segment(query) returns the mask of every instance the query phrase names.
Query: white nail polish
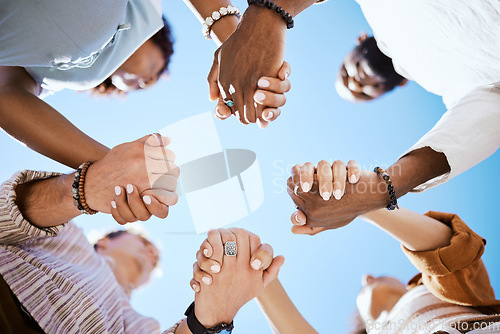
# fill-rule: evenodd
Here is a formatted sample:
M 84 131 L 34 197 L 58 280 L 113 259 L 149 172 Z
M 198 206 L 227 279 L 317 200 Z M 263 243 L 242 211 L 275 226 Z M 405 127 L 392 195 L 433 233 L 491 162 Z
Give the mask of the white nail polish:
M 203 253 L 207 258 L 208 256 L 208 249 L 204 249 L 203 252 Z
M 196 286 L 194 283 L 192 286 L 193 291 L 197 292 L 196 291 Z
M 264 118 L 269 121 L 270 120 L 274 117 L 274 116 L 273 112 L 269 112 L 267 116 Z
M 336 191 L 335 189 L 334 195 L 335 199 L 340 200 L 342 196 L 342 194 L 341 190 L 337 189 Z
M 127 184 L 127 193 L 130 194 L 133 192 L 133 186 L 131 184 Z
M 350 181 L 351 183 L 355 183 L 357 181 L 357 177 L 353 174 L 352 176 L 351 174 Z
M 203 283 L 207 284 L 205 285 L 210 285 L 211 282 L 210 278 L 206 277 L 203 277 L 202 279 Z
M 220 271 L 220 266 L 218 265 L 212 265 L 211 267 L 211 271 L 215 273 L 221 272 Z
M 152 202 L 151 197 L 146 195 L 147 196 L 143 196 L 143 199 L 144 203 L 149 205 Z
M 119 186 L 115 186 L 115 192 L 116 196 L 119 196 L 121 193 L 121 187 Z
M 262 264 L 260 260 L 256 259 L 251 263 L 251 265 L 254 270 L 258 270 L 260 269 Z
M 330 193 L 328 192 L 323 192 L 322 197 L 325 201 L 328 201 L 330 197 Z
M 308 182 L 304 182 L 302 185 L 302 189 L 304 192 L 308 192 L 310 189 L 311 188 L 309 183 Z
M 259 79 L 258 82 L 258 86 L 262 88 L 266 88 L 270 86 L 270 82 L 267 80 L 263 79 Z
M 287 72 L 285 72 L 285 77 L 284 75 L 286 81 L 287 77 L 288 79 L 289 73 Z
M 261 92 L 257 92 L 256 94 L 255 92 L 254 99 L 257 101 L 263 101 L 265 98 L 265 94 Z
M 298 223 L 302 223 L 299 218 L 297 211 L 295 214 L 295 219 Z
M 115 210 L 117 208 L 116 203 L 115 201 L 111 201 L 111 205 Z

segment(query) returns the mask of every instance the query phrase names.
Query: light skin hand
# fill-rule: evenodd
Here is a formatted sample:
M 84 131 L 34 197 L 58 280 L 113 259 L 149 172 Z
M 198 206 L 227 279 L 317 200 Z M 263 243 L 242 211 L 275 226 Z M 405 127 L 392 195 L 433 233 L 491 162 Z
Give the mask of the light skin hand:
M 176 156 L 164 146 L 168 145 L 168 140 L 165 136 L 163 145 L 157 136 L 149 135 L 135 141 L 119 145 L 114 148 L 101 160 L 90 166 L 87 173 L 85 187 L 86 199 L 90 208 L 106 213 L 111 213 L 111 201 L 115 200 L 117 186 L 124 190 L 128 184 L 134 184 L 137 188 L 137 192 L 143 196 L 147 195 L 156 198 L 158 202 L 168 206 L 175 205 L 179 196 L 175 193 L 177 180 L 179 176 L 179 169 L 173 162 Z M 124 164 L 128 168 L 123 168 Z
M 192 288 L 195 292 L 199 292 L 201 288 L 202 284 L 209 285 L 211 284 L 213 278 L 210 274 L 216 274 L 220 272 L 222 264 L 210 258 L 214 252 L 214 247 L 221 248 L 223 247 L 222 242 L 220 238 L 214 237 L 214 233 L 208 233 L 212 235 L 204 241 L 196 255 L 197 261 L 194 265 L 194 276 L 190 283 Z M 265 272 L 273 262 L 273 248 L 268 244 L 261 244 L 258 248 L 252 255 L 250 259 L 250 266 L 255 270 L 262 270 Z M 251 239 L 255 241 L 255 245 L 260 244 L 260 238 L 251 232 L 247 232 L 253 237 Z M 281 255 L 276 260 L 281 262 Z M 215 247 L 210 243 L 209 239 L 214 243 Z
M 278 78 L 266 77 L 260 78 L 257 82 L 258 89 L 255 93 L 254 97 L 255 103 L 263 108 L 262 115 L 262 119 L 257 119 L 257 124 L 262 128 L 266 128 L 270 122 L 276 120 L 281 113 L 281 107 L 285 104 L 286 98 L 284 94 L 290 90 L 291 86 L 288 78 L 291 72 L 290 65 L 284 61 L 278 73 Z M 216 118 L 223 120 L 229 118 L 232 114 L 231 108 L 226 105 L 222 96 L 218 93 L 217 105 L 215 111 Z
M 195 293 L 195 313 L 197 318 L 205 327 L 209 328 L 221 323 L 230 323 L 237 312 L 242 306 L 261 293 L 265 286 L 276 278 L 284 259 L 278 256 L 265 272 L 262 267 L 257 271 L 250 266 L 251 255 L 258 249 L 260 242 L 257 237 L 241 229 L 232 228 L 228 230 L 224 229 L 210 231 L 209 239 L 214 240 L 218 237 L 220 240 L 218 245 L 214 245 L 212 259 L 221 264 L 220 272 L 212 275 L 212 282 L 208 285 L 204 285 L 200 292 Z M 224 255 L 222 245 L 229 241 L 237 241 L 238 255 L 234 257 Z
M 111 213 L 116 222 L 122 225 L 139 220 L 144 221 L 148 220 L 152 215 L 163 219 L 168 216 L 169 208 L 168 206 L 160 202 L 153 196 L 147 195 L 141 196 L 138 191 L 136 185 L 128 184 L 125 188 L 118 186 L 115 187 L 115 198 L 111 203 Z

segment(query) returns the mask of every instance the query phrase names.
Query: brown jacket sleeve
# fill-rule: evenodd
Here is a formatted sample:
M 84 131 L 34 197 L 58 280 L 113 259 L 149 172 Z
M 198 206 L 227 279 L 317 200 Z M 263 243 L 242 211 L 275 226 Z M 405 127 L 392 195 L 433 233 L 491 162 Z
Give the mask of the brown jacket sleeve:
M 494 309 L 500 308 L 500 301 L 495 299 L 494 291 L 491 286 L 488 274 L 481 257 L 484 251 L 486 241 L 474 232 L 456 215 L 430 211 L 426 215 L 438 220 L 451 227 L 453 231 L 453 235 L 449 245 L 432 251 L 411 251 L 402 245 L 403 251 L 412 263 L 422 273 L 422 281 L 431 292 L 440 299 L 456 304 L 475 307 L 486 306 L 498 306 Z

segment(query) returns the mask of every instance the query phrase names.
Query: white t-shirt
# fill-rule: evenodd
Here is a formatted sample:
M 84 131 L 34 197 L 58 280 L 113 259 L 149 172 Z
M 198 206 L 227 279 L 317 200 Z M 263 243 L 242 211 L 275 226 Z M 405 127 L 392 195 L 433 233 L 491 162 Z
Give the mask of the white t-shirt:
M 451 168 L 451 172 L 417 187 L 417 191 L 439 184 L 465 171 L 493 154 L 500 146 L 500 0 L 488 0 L 462 1 L 456 0 L 357 0 L 368 22 L 372 28 L 379 47 L 386 55 L 392 58 L 397 72 L 414 81 L 430 92 L 442 96 L 448 110 L 432 130 L 407 152 L 427 146 L 446 155 Z

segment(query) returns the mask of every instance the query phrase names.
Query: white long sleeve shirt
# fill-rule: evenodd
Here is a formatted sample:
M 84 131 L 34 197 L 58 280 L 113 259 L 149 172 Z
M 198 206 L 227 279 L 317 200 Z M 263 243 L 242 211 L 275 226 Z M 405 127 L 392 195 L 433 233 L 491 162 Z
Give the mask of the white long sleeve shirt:
M 392 58 L 396 71 L 405 77 L 415 81 L 428 91 L 441 96 L 448 110 L 434 128 L 423 137 L 406 153 L 422 147 L 429 147 L 438 152 L 444 153 L 451 168 L 450 172 L 417 187 L 414 191 L 420 191 L 446 181 L 479 163 L 494 153 L 500 146 L 500 0 L 461 1 L 457 0 L 357 0 L 368 22 L 372 28 L 379 47 L 386 55 Z

